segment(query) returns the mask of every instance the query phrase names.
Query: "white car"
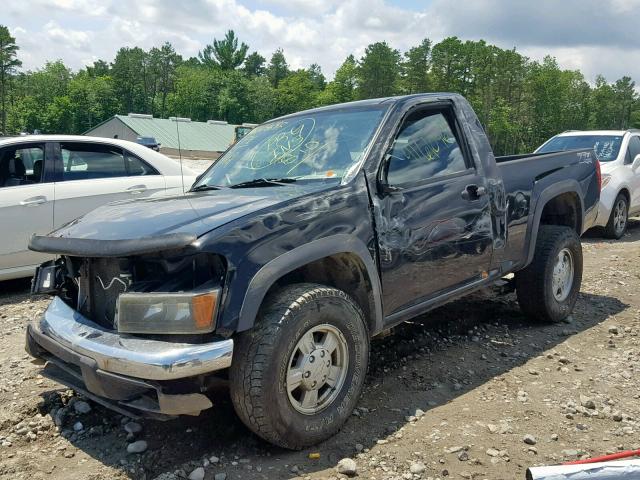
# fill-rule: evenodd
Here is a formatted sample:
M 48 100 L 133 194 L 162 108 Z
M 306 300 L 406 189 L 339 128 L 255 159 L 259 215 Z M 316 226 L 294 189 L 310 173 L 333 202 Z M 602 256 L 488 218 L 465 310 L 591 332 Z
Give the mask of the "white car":
M 605 235 L 610 238 L 620 239 L 626 230 L 629 216 L 634 216 L 640 213 L 640 130 L 603 130 L 601 131 L 570 131 L 554 136 L 537 149 L 537 153 L 587 148 L 593 148 L 601 166 L 602 176 L 602 187 L 596 222 L 594 226 L 604 227 Z
M 178 162 L 139 144 L 123 140 L 82 136 L 50 135 L 35 135 L 0 139 L 0 279 L 1 280 L 30 276 L 38 265 L 50 257 L 27 249 L 28 241 L 32 233 L 45 234 L 100 206 L 112 201 L 146 196 L 171 189 L 180 192 L 191 187 L 197 175 L 185 166 L 182 170 Z

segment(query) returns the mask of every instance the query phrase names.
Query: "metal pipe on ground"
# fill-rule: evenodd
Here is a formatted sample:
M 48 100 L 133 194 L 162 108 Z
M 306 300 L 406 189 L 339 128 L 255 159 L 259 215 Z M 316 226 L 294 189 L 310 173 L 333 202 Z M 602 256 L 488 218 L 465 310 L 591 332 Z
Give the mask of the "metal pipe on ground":
M 636 480 L 640 479 L 640 460 L 623 460 L 618 461 L 578 464 L 570 464 L 551 466 L 532 467 L 527 470 L 526 475 L 526 480 Z

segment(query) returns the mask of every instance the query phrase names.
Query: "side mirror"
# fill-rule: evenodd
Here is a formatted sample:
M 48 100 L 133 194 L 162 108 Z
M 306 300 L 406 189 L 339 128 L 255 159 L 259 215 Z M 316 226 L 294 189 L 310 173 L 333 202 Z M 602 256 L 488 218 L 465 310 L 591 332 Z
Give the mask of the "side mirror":
M 378 188 L 381 194 L 386 196 L 399 191 L 402 190 L 398 187 L 384 183 L 380 183 Z
M 639 154 L 637 155 L 636 155 L 632 163 L 632 171 L 636 172 L 640 167 L 640 154 Z

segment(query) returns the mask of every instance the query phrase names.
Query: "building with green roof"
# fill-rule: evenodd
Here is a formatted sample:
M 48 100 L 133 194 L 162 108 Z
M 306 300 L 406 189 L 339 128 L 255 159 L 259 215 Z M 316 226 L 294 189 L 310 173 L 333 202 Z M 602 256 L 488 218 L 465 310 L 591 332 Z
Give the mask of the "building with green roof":
M 154 137 L 161 145 L 160 149 L 162 153 L 176 157 L 181 149 L 183 156 L 195 158 L 216 158 L 233 143 L 235 134 L 235 126 L 223 121 L 211 120 L 204 122 L 193 121 L 187 118 L 171 117 L 167 119 L 155 118 L 151 115 L 131 113 L 127 115 L 117 115 L 99 124 L 85 132 L 84 135 L 129 140 L 135 142 L 138 137 Z

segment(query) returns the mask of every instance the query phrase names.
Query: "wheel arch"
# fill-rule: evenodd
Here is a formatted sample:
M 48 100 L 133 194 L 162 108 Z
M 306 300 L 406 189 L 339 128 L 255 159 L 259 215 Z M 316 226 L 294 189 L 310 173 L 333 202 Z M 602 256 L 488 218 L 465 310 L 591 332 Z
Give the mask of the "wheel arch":
M 629 188 L 626 186 L 624 186 L 620 188 L 618 192 L 614 198 L 614 202 L 615 204 L 615 199 L 618 195 L 622 194 L 626 197 L 627 201 L 627 205 L 629 209 L 630 208 L 631 196 Z
M 364 313 L 370 335 L 374 335 L 382 330 L 383 318 L 381 285 L 376 264 L 364 243 L 355 237 L 343 233 L 310 242 L 287 252 L 266 263 L 250 280 L 240 311 L 237 331 L 243 331 L 253 327 L 259 309 L 269 292 L 273 289 L 285 285 L 304 282 L 318 283 L 337 288 L 346 292 L 356 301 Z
M 538 232 L 540 225 L 562 225 L 571 227 L 580 236 L 583 232 L 584 209 L 583 200 L 580 194 L 581 190 L 579 183 L 575 180 L 567 180 L 553 184 L 542 190 L 536 203 L 535 211 L 529 226 L 530 230 L 530 239 L 528 245 L 528 250 L 527 259 L 525 265 L 528 265 L 532 260 L 534 255 Z

